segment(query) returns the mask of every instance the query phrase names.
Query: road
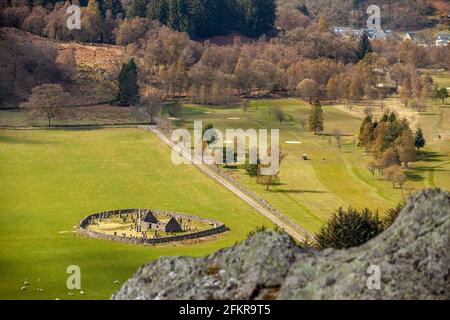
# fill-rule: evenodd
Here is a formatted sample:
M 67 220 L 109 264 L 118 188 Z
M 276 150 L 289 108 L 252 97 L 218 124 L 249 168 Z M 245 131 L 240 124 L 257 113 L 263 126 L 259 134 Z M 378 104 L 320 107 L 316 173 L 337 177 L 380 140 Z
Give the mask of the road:
M 195 164 L 190 162 L 195 166 L 202 172 L 208 176 L 213 179 L 218 183 L 222 185 L 232 192 L 260 213 L 266 217 L 285 231 L 290 235 L 296 240 L 302 242 L 305 238 L 305 236 L 288 224 L 280 219 L 256 201 L 247 195 L 224 178 L 218 174 L 209 169 L 207 165 L 201 164 Z M 145 127 L 152 132 L 165 143 L 170 147 L 177 149 L 174 143 L 170 140 L 155 127 L 151 126 Z M 185 158 L 189 159 L 190 157 L 183 152 L 179 149 L 178 149 Z

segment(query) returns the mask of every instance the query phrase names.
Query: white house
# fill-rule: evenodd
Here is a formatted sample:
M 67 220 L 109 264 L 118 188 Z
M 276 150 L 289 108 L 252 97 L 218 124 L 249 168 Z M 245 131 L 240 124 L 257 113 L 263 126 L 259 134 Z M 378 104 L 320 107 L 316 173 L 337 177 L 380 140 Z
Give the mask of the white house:
M 441 32 L 437 34 L 436 42 L 436 46 L 446 46 L 449 44 L 450 40 L 450 33 L 448 32 Z
M 419 46 L 429 46 L 430 44 L 426 36 L 420 33 L 414 32 L 407 32 L 403 38 L 403 41 L 410 41 L 415 44 Z
M 342 36 L 352 37 L 356 37 L 358 38 L 362 36 L 365 31 L 366 31 L 370 40 L 381 39 L 386 39 L 390 32 L 386 32 L 381 29 L 370 29 L 364 28 L 356 29 L 348 27 L 341 27 L 337 26 L 339 27 L 333 27 L 333 30 L 335 34 Z

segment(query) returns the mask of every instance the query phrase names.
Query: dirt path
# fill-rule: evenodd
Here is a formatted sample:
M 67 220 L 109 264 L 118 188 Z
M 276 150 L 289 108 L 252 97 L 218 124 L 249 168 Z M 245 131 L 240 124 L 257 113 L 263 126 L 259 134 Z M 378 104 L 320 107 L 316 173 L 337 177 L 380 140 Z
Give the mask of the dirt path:
M 248 204 L 255 209 L 260 213 L 269 219 L 274 223 L 283 229 L 295 239 L 298 241 L 302 241 L 305 239 L 305 235 L 296 230 L 291 226 L 282 220 L 264 207 L 255 200 L 250 197 L 231 183 L 222 177 L 218 174 L 209 169 L 207 165 L 201 164 L 193 164 L 202 172 L 207 175 L 214 180 L 225 187 Z M 158 130 L 154 127 L 144 127 L 152 132 L 165 143 L 172 148 L 176 148 L 175 144 L 171 141 L 164 135 Z M 184 154 L 180 151 L 186 158 L 189 156 Z

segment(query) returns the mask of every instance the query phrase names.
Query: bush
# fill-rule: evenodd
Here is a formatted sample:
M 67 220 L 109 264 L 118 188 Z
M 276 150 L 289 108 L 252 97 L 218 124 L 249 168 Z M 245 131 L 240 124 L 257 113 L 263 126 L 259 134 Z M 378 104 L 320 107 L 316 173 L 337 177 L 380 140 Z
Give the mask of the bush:
M 384 229 L 383 223 L 377 212 L 374 213 L 367 208 L 359 211 L 350 207 L 347 211 L 341 208 L 336 211 L 331 217 L 326 225 L 322 227 L 315 237 L 316 244 L 319 249 L 333 248 L 338 249 L 342 249 L 359 246 L 381 233 Z
M 405 206 L 406 204 L 406 202 L 402 201 L 404 202 L 400 202 L 395 208 L 388 209 L 383 219 L 384 228 L 386 229 L 390 227 L 394 222 L 398 216 Z
M 249 238 L 259 233 L 267 231 L 267 227 L 264 225 L 260 226 L 258 226 L 253 230 L 249 231 L 247 235 L 247 238 Z

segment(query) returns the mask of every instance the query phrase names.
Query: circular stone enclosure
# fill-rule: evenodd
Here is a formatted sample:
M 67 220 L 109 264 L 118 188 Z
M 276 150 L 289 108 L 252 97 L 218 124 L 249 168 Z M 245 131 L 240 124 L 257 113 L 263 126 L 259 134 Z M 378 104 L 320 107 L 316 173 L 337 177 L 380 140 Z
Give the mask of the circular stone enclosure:
M 80 233 L 93 238 L 107 240 L 118 241 L 128 243 L 148 245 L 176 242 L 207 237 L 224 232 L 228 230 L 224 223 L 213 219 L 200 217 L 183 213 L 159 210 L 147 209 L 120 209 L 100 212 L 88 215 L 81 220 L 78 227 Z M 93 230 L 92 226 L 97 226 L 104 221 L 110 219 L 122 219 L 124 227 L 129 225 L 130 229 L 119 235 L 116 231 L 112 234 L 107 232 L 100 232 L 97 230 Z M 190 229 L 189 224 L 207 226 L 199 231 L 193 228 L 194 231 L 186 230 L 186 226 Z M 165 232 L 169 225 L 172 230 L 185 227 L 182 231 L 174 232 Z M 124 235 L 127 233 L 141 233 L 143 236 L 136 236 Z M 152 232 L 156 235 L 152 237 L 146 236 L 147 232 Z M 165 236 L 155 236 L 159 233 L 167 234 Z M 129 222 L 126 219 L 131 218 Z

